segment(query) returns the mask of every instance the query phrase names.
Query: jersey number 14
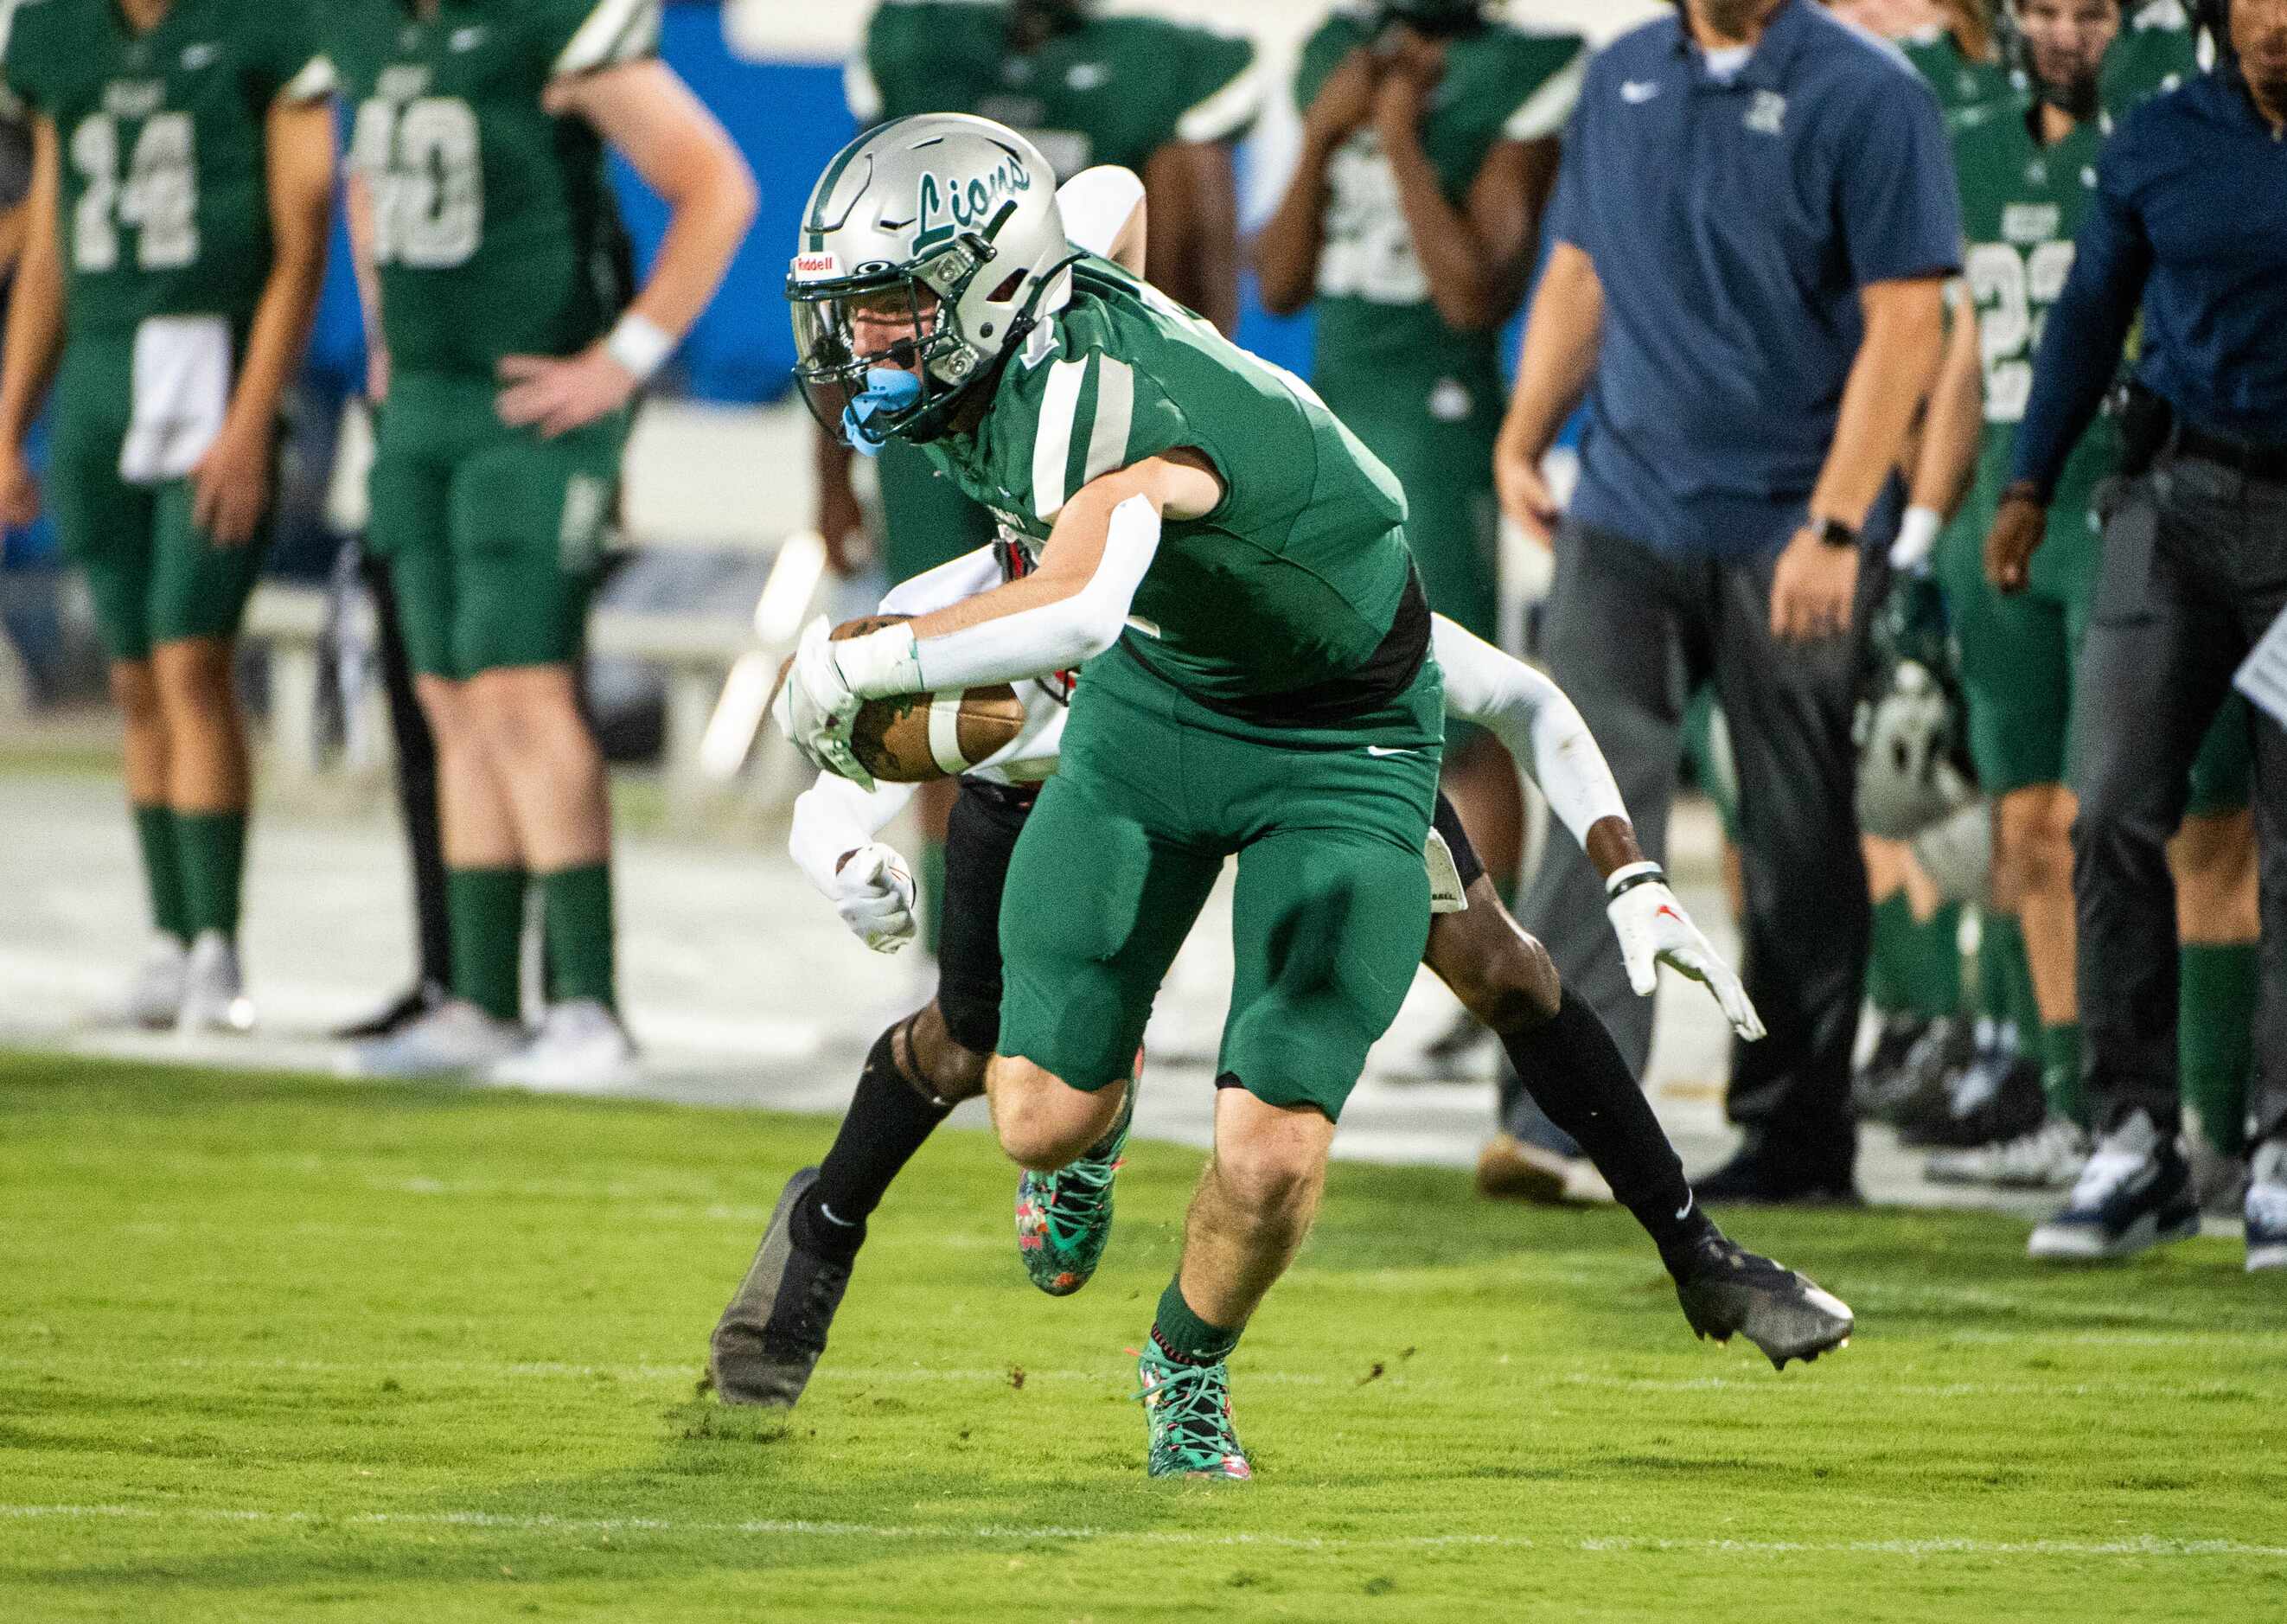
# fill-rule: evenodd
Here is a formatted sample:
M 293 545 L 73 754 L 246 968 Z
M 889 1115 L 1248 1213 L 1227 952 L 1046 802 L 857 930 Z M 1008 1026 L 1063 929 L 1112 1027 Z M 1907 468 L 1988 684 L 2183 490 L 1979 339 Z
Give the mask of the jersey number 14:
M 352 161 L 371 188 L 375 262 L 425 270 L 455 268 L 472 258 L 482 238 L 483 191 L 479 131 L 475 112 L 464 99 L 427 96 L 403 102 L 369 99 L 359 108 L 352 140 Z
M 199 247 L 193 120 L 187 112 L 162 112 L 144 120 L 123 178 L 123 147 L 118 119 L 107 113 L 84 117 L 72 131 L 70 158 L 83 184 L 74 214 L 73 266 L 82 272 L 101 273 L 115 269 L 121 257 L 120 226 L 137 230 L 136 266 L 146 271 L 179 269 L 194 262 Z

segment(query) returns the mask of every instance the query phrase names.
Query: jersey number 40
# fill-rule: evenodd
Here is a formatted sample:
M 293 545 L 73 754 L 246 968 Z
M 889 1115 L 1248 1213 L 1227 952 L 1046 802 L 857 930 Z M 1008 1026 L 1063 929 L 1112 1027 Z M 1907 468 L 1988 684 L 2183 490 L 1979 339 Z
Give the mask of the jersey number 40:
M 375 262 L 425 270 L 455 268 L 467 262 L 480 246 L 484 196 L 476 114 L 467 102 L 457 98 L 424 97 L 405 102 L 369 99 L 359 108 L 352 140 L 352 161 L 371 188 Z

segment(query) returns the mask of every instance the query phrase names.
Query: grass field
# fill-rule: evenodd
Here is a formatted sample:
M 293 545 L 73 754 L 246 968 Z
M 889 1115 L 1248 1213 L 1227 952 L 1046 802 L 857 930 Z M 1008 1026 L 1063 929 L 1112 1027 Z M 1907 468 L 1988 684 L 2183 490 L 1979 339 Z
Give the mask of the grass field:
M 883 1209 L 811 1397 L 789 1417 L 724 1411 L 697 1394 L 705 1337 L 787 1172 L 824 1148 L 821 1121 L 0 1056 L 0 1620 L 748 1619 L 1653 1619 L 2278 1620 L 2287 1604 L 2287 1295 L 2242 1272 L 2236 1244 L 2200 1240 L 2108 1273 L 2034 1271 L 2017 1222 L 1962 1214 L 1739 1215 L 1734 1232 L 1814 1272 L 1858 1309 L 1861 1334 L 1840 1355 L 1777 1375 L 1748 1347 L 1695 1343 L 1650 1252 L 1622 1215 L 1529 1213 L 1473 1202 L 1456 1174 L 1338 1166 L 1318 1232 L 1246 1339 L 1235 1367 L 1238 1419 L 1262 1474 L 1253 1486 L 1148 1483 L 1129 1356 L 1171 1266 L 1195 1153 L 1145 1144 L 1123 1172 L 1114 1247 L 1088 1292 L 1055 1303 L 1025 1286 L 1013 1251 L 1008 1168 L 980 1134 L 940 1135 Z

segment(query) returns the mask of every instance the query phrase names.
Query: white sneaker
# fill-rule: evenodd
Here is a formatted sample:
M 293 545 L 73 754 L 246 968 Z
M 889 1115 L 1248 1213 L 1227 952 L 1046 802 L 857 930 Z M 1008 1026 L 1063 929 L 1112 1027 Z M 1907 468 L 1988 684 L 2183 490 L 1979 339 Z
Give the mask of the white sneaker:
M 485 1079 L 493 1084 L 550 1091 L 603 1091 L 634 1080 L 636 1048 L 616 1015 L 598 1000 L 581 999 L 551 1005 L 528 1044 L 489 1066 Z
M 202 931 L 192 944 L 187 958 L 183 994 L 175 1026 L 182 1034 L 213 1032 L 243 1033 L 251 1030 L 255 1018 L 253 1005 L 243 994 L 241 970 L 234 943 L 219 930 Z
M 480 1070 L 517 1051 L 525 1043 L 526 1031 L 519 1023 L 496 1019 L 471 1002 L 451 998 L 385 1037 L 354 1046 L 344 1058 L 343 1069 L 348 1075 L 373 1077 L 424 1077 Z
M 2006 1141 L 1968 1148 L 1933 1151 L 1925 1162 L 1925 1176 L 1934 1184 L 1979 1184 L 2014 1189 L 2070 1189 L 2091 1151 L 2085 1133 L 2069 1121 L 2052 1117 L 2031 1132 Z
M 155 931 L 115 1010 L 117 1019 L 145 1028 L 162 1030 L 174 1027 L 183 1002 L 188 953 L 182 940 L 170 933 Z
M 2247 1271 L 2287 1269 L 2287 1140 L 2271 1139 L 2258 1146 L 2253 1155 L 2244 1207 Z

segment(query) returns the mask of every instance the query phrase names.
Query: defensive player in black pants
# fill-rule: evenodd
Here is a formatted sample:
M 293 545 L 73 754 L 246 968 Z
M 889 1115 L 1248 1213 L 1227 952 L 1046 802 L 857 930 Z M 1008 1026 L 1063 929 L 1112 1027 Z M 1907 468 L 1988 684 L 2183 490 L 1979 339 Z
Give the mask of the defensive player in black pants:
M 1050 687 L 1018 685 L 1036 718 L 1023 737 L 962 782 L 950 826 L 938 994 L 925 1010 L 883 1032 L 866 1060 L 852 1104 L 823 1163 L 789 1180 L 747 1276 L 711 1337 L 710 1373 L 724 1403 L 792 1406 L 820 1356 L 874 1209 L 899 1170 L 959 1101 L 978 1094 L 998 1030 L 1001 986 L 999 924 L 1007 867 L 1061 733 L 1061 699 Z M 1652 1239 L 1674 1280 L 1687 1319 L 1700 1335 L 1747 1335 L 1777 1366 L 1840 1345 L 1853 1327 L 1848 1309 L 1801 1276 L 1736 1246 L 1697 1207 L 1680 1162 L 1609 1033 L 1588 1005 L 1565 994 L 1546 951 L 1515 923 L 1442 796 L 1429 856 L 1433 882 L 1435 917 L 1424 961 L 1500 1040 L 1542 1110 L 1575 1138 Z M 1546 679 L 1440 618 L 1435 630 L 1451 711 L 1490 726 L 1534 766 L 1559 812 L 1610 878 L 1612 922 L 1631 963 L 1661 960 L 1708 985 L 1744 1037 L 1761 1032 L 1737 980 L 1682 912 L 1657 867 L 1642 860 L 1599 755 L 1571 705 Z M 900 859 L 871 838 L 903 803 L 896 785 L 867 793 L 828 775 L 798 802 L 792 843 L 798 860 L 869 946 L 892 950 L 913 932 L 914 884 Z M 1110 1229 L 1111 1171 L 1126 1133 L 1124 1120 L 1111 1141 L 1058 1175 L 1027 1176 L 1019 1204 L 1020 1247 L 1035 1283 L 1058 1295 L 1086 1283 Z M 884 612 L 914 613 L 930 598 L 966 597 L 1001 568 L 986 550 L 922 576 L 890 596 Z

